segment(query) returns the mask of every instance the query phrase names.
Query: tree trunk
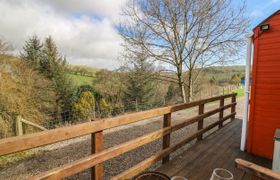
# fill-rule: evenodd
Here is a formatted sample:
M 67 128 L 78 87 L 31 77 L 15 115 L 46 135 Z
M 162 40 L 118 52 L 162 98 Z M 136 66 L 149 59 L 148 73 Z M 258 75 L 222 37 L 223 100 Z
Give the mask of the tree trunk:
M 185 92 L 185 88 L 183 83 L 180 84 L 181 95 L 183 103 L 186 103 L 187 101 Z
M 187 98 L 188 102 L 191 102 L 193 97 L 193 85 L 192 76 L 192 72 L 190 69 L 189 71 L 188 85 L 187 88 L 188 88 L 187 91 L 188 95 Z
M 182 76 L 181 78 L 182 74 L 178 74 L 178 78 L 179 82 L 178 83 L 181 93 L 182 102 L 185 103 L 187 102 L 185 90 L 184 84 L 182 80 Z

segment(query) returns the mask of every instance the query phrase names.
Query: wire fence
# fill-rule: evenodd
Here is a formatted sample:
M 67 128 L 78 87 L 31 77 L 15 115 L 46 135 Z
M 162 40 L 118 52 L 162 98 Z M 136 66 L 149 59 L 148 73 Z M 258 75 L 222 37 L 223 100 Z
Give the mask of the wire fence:
M 60 112 L 59 111 L 55 112 L 46 113 L 42 119 L 41 123 L 37 125 L 42 126 L 47 129 L 53 129 L 59 127 L 67 126 L 100 119 L 110 117 L 131 113 L 139 111 L 147 110 L 160 107 L 181 103 L 181 98 L 178 93 L 174 95 L 165 96 L 155 102 L 151 103 L 145 102 L 133 101 L 117 102 L 119 103 L 108 102 L 108 107 L 104 108 L 100 106 L 100 103 L 96 102 L 94 108 L 85 115 L 87 116 L 82 116 L 76 113 L 70 108 Z M 208 87 L 203 87 L 196 93 L 192 99 L 192 101 L 203 99 L 211 97 L 230 93 L 234 90 L 241 87 L 233 86 L 220 87 L 216 86 L 206 86 Z M 24 134 L 28 134 L 33 133 L 39 130 L 28 125 L 24 124 L 23 127 Z M 16 128 L 11 128 L 9 135 L 1 136 L 0 138 L 3 138 L 16 135 Z M 32 119 L 25 119 L 27 120 L 34 123 Z
M 59 113 L 53 113 L 47 114 L 43 126 L 48 129 L 52 129 L 58 127 L 90 121 L 104 118 L 108 117 L 112 117 L 124 114 L 141 111 L 175 104 L 182 102 L 180 97 L 170 96 L 164 96 L 162 100 L 155 103 L 147 104 L 149 103 L 142 103 L 136 100 L 134 101 L 128 101 L 119 103 L 116 105 L 110 106 L 110 108 L 102 109 L 98 103 L 95 104 L 95 108 L 92 113 L 88 113 L 87 117 L 82 117 L 73 113 L 71 109 L 69 109 Z M 192 100 L 198 100 L 215 96 L 222 95 L 230 93 L 238 87 L 236 86 L 230 86 L 222 87 L 212 86 L 214 87 L 209 87 L 201 89 L 194 97 Z

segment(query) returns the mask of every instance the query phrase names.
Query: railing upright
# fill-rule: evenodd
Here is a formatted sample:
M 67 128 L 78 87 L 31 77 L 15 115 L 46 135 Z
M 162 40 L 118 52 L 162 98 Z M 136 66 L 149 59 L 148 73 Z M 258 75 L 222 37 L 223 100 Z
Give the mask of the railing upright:
M 92 146 L 91 149 L 91 153 L 94 154 L 103 150 L 103 131 L 98 131 L 100 132 L 92 133 L 91 136 L 91 142 Z M 100 163 L 93 167 L 92 166 L 91 173 L 91 179 L 94 180 L 102 180 L 103 178 L 103 174 L 104 170 L 103 163 Z
M 171 125 L 171 113 L 167 113 L 169 114 L 164 114 L 163 124 L 163 128 L 170 127 Z M 163 136 L 162 149 L 165 149 L 170 147 L 170 136 L 171 136 L 169 132 L 167 135 Z M 168 162 L 170 158 L 168 154 L 167 156 L 162 159 L 162 164 L 164 164 Z
M 204 119 L 203 118 L 199 120 L 198 123 L 198 131 L 202 129 L 203 129 Z M 204 104 L 200 104 L 198 110 L 198 114 L 201 115 L 204 113 Z M 202 134 L 198 136 L 197 139 L 198 140 L 202 140 L 203 136 L 203 134 Z
M 219 120 L 223 119 L 224 113 L 224 109 L 222 109 L 219 114 Z M 221 98 L 220 101 L 220 108 L 224 106 L 224 98 Z M 223 123 L 222 121 L 219 125 L 219 129 L 222 128 L 223 124 Z
M 236 98 L 237 94 L 234 94 L 232 97 L 232 103 L 236 103 Z M 231 113 L 234 113 L 236 110 L 236 105 L 235 105 L 231 107 Z M 235 118 L 235 116 L 232 116 L 231 120 L 232 122 Z

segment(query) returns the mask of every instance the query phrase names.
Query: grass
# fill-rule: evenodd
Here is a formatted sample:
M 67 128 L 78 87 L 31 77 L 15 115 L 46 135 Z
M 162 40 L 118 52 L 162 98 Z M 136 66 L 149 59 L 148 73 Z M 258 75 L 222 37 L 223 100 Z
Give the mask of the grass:
M 73 82 L 77 87 L 83 85 L 92 85 L 92 83 L 94 79 L 94 77 L 85 76 L 81 75 L 72 74 L 68 74 L 68 76 Z
M 244 88 L 240 88 L 232 91 L 235 93 L 237 93 L 237 97 L 241 97 L 244 96 L 245 92 L 244 94 Z
M 23 160 L 33 157 L 34 154 L 35 153 L 30 150 L 29 151 L 25 151 L 11 154 L 0 156 L 0 167 L 4 167 L 8 164 L 20 161 L 21 160 Z

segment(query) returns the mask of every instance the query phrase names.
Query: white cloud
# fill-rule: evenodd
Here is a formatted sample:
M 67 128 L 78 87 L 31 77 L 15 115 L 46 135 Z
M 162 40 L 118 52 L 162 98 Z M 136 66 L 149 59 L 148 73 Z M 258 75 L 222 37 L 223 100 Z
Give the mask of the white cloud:
M 121 39 L 114 27 L 113 21 L 119 16 L 120 9 L 126 0 L 106 0 L 102 1 L 98 0 L 85 0 L 81 1 L 69 0 L 51 0 L 47 1 L 25 0 L 18 1 L 14 0 L 2 0 L 0 3 L 0 37 L 3 37 L 13 43 L 18 52 L 27 38 L 35 34 L 42 38 L 51 35 L 53 37 L 61 51 L 67 56 L 70 63 L 75 64 L 91 65 L 103 68 L 115 68 L 118 64 L 117 58 L 121 49 Z

